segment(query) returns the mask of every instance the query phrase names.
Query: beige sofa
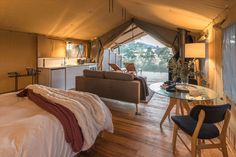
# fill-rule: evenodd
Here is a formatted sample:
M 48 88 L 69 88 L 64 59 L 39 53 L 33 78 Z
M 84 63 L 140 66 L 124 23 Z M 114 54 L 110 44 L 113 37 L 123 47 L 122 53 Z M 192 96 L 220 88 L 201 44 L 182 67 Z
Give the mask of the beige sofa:
M 77 91 L 81 91 L 93 93 L 98 95 L 98 96 L 117 100 L 129 102 L 137 104 L 136 105 L 136 114 L 138 114 L 138 105 L 140 102 L 140 82 L 135 80 L 134 81 L 134 76 L 130 74 L 119 72 L 112 72 L 96 71 L 84 70 L 84 76 L 77 76 L 76 79 L 76 89 Z

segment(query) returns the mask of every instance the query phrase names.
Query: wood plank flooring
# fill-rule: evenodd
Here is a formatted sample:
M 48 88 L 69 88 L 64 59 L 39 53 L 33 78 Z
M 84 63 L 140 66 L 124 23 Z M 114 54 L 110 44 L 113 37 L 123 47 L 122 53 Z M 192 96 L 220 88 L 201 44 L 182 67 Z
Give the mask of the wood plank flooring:
M 164 124 L 162 128 L 160 128 L 159 124 L 167 106 L 168 102 L 168 98 L 162 97 L 155 94 L 151 100 L 146 104 L 141 104 L 140 108 L 142 115 L 138 116 L 134 115 L 135 109 L 135 105 L 133 104 L 118 101 L 104 100 L 107 105 L 111 111 L 113 116 L 114 130 L 115 130 L 113 134 L 105 132 L 102 137 L 100 135 L 97 139 L 94 145 L 90 150 L 86 152 L 82 152 L 78 157 L 189 157 L 191 156 L 187 149 L 183 145 L 178 139 L 177 142 L 177 150 L 175 154 L 172 153 L 172 136 L 173 122 L 167 119 Z M 205 150 L 201 153 L 203 157 L 221 157 L 222 155 L 220 151 L 216 149 L 210 150 Z M 236 157 L 229 150 L 229 157 Z

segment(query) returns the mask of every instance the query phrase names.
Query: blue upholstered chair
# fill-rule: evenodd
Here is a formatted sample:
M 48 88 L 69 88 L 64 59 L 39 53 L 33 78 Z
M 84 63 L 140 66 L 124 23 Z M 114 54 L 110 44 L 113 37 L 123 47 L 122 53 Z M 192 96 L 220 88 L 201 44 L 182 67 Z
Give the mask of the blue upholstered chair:
M 191 148 L 186 147 L 191 151 L 192 157 L 196 157 L 197 155 L 201 156 L 201 149 L 217 148 L 221 148 L 224 157 L 228 156 L 226 145 L 226 138 L 227 128 L 229 123 L 230 117 L 230 111 L 229 111 L 231 107 L 229 104 L 213 106 L 198 105 L 192 108 L 189 115 L 181 116 L 173 116 L 171 117 L 175 124 L 173 134 L 173 152 L 175 152 L 176 146 L 176 140 L 178 136 L 180 138 L 183 143 L 184 141 L 178 134 L 178 130 L 180 129 L 189 136 L 190 136 L 191 142 Z M 219 143 L 215 143 L 207 144 L 202 140 L 207 140 L 216 139 L 214 138 L 218 138 Z M 218 129 L 217 124 L 217 123 L 221 122 L 224 121 L 224 123 L 220 130 Z M 183 144 L 187 146 L 185 143 Z

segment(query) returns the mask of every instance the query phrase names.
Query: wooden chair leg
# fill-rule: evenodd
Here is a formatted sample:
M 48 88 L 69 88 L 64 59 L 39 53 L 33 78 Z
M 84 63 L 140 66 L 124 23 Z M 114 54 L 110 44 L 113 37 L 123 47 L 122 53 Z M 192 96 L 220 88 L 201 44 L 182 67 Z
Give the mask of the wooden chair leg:
M 205 116 L 205 111 L 201 110 L 198 116 L 198 121 L 193 134 L 191 140 L 191 151 L 192 157 L 196 157 L 197 156 L 196 152 L 197 153 L 199 148 L 197 148 L 198 140 L 198 138 L 199 132 L 203 123 Z
M 222 151 L 223 157 L 228 157 L 227 147 L 226 140 L 227 130 L 231 115 L 231 112 L 229 111 L 227 111 L 225 115 L 224 124 L 222 128 L 221 134 L 219 138 L 221 142 Z
M 221 144 L 223 157 L 228 157 L 227 146 L 226 147 L 226 142 L 224 141 L 222 142 L 221 140 Z
M 226 145 L 225 145 L 223 146 L 222 147 L 222 151 L 223 157 L 228 157 L 228 154 Z
M 197 149 L 198 155 L 198 157 L 201 157 L 201 149 Z M 198 145 L 201 145 L 202 142 L 199 138 L 198 143 Z
M 172 148 L 174 154 L 176 149 L 176 144 L 178 132 L 178 127 L 175 123 L 174 127 L 172 141 L 172 145 L 173 147 Z
M 197 144 L 196 140 L 192 139 L 191 142 L 191 153 L 192 157 L 197 157 L 197 155 L 196 152 L 197 154 L 196 145 Z

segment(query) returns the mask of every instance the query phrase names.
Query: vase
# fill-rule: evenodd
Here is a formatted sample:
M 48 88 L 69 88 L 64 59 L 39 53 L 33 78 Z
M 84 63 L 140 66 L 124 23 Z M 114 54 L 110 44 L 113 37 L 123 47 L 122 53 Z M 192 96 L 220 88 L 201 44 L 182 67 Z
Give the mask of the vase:
M 188 84 L 189 80 L 189 76 L 188 75 L 186 76 L 181 77 L 181 83 L 184 84 Z

